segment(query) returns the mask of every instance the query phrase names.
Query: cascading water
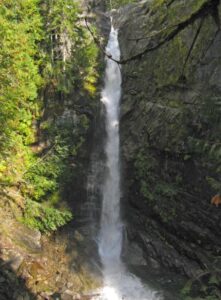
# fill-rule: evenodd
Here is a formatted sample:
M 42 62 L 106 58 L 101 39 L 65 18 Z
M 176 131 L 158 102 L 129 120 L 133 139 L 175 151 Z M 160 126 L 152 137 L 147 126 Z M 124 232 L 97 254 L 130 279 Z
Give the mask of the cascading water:
M 103 267 L 104 287 L 99 298 L 102 300 L 157 300 L 162 299 L 157 293 L 144 286 L 138 278 L 128 272 L 125 266 L 121 260 L 122 240 L 122 234 L 123 228 L 120 215 L 120 189 L 119 144 L 119 110 L 121 94 L 121 73 L 119 65 L 111 59 L 107 59 L 105 78 L 105 85 L 102 94 L 102 101 L 105 106 L 106 112 L 106 125 L 107 139 L 105 148 L 107 169 L 108 173 L 103 186 L 102 197 L 102 209 L 99 239 L 99 253 Z M 120 60 L 120 52 L 118 40 L 118 31 L 112 27 L 106 51 L 109 54 L 116 60 Z

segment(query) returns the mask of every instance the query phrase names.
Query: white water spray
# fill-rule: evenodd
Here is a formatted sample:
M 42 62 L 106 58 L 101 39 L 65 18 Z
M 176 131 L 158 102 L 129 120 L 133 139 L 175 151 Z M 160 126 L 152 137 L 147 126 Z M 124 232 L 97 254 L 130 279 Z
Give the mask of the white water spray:
M 99 239 L 99 252 L 103 267 L 104 287 L 99 298 L 100 300 L 157 300 L 162 299 L 153 291 L 143 285 L 137 277 L 129 273 L 121 260 L 122 240 L 122 232 L 123 228 L 120 215 L 120 184 L 119 151 L 119 110 L 121 94 L 121 73 L 119 65 L 110 59 L 107 59 L 105 78 L 105 85 L 102 94 L 102 101 L 106 109 L 106 125 L 107 139 L 105 148 L 107 169 L 108 173 L 104 183 L 102 195 L 102 210 Z M 120 60 L 120 52 L 118 40 L 118 31 L 112 27 L 106 51 L 109 54 L 116 60 Z

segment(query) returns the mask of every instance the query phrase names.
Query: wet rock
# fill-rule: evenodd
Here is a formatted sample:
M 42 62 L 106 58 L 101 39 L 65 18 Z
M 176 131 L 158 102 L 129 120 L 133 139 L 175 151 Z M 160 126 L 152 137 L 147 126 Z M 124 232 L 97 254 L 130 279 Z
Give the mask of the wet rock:
M 124 259 L 129 262 L 130 265 L 138 265 L 143 266 L 147 265 L 147 262 L 143 254 L 142 248 L 141 248 L 135 243 L 130 243 L 130 246 L 125 245 L 124 250 Z
M 61 296 L 61 300 L 73 300 L 73 295 L 71 295 L 64 293 L 66 294 L 62 294 Z

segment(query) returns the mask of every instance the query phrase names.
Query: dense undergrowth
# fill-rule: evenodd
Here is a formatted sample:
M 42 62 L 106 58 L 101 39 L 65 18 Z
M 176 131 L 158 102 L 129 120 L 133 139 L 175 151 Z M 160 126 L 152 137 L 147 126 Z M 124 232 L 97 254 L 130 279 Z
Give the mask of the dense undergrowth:
M 88 117 L 82 112 L 70 121 L 57 118 L 63 114 L 64 102 L 70 98 L 72 108 L 80 105 L 76 95 L 77 91 L 82 90 L 93 106 L 96 92 L 95 84 L 98 77 L 96 70 L 98 51 L 81 19 L 81 11 L 77 3 L 70 0 L 47 1 L 35 0 L 2 0 L 0 8 L 0 37 L 1 41 L 0 54 L 0 121 L 1 125 L 0 140 L 0 186 L 3 193 L 13 189 L 22 194 L 24 201 L 23 221 L 32 227 L 36 227 L 42 231 L 54 230 L 71 219 L 71 213 L 65 205 L 61 204 L 62 190 L 64 186 L 73 172 L 71 165 L 77 158 L 85 139 L 89 125 Z

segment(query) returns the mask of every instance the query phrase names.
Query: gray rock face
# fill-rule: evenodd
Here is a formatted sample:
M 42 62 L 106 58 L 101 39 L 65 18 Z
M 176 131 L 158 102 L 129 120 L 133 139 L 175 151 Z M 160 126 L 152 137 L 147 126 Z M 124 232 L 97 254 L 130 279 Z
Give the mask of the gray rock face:
M 123 62 L 128 61 L 122 66 L 123 80 L 123 90 L 121 112 L 121 135 L 124 187 L 123 211 L 127 228 L 129 241 L 138 245 L 143 251 L 143 255 L 149 263 L 157 261 L 163 266 L 189 276 L 193 276 L 205 270 L 214 270 L 216 263 L 219 259 L 221 246 L 221 213 L 220 206 L 216 207 L 211 204 L 211 198 L 220 192 L 221 184 L 220 169 L 221 155 L 220 139 L 221 129 L 220 107 L 221 99 L 221 33 L 218 29 L 216 20 L 221 8 L 216 1 L 180 1 L 174 0 L 171 5 L 147 1 L 121 9 L 116 15 L 115 22 L 119 27 L 119 35 Z
M 32 229 L 30 229 L 25 226 L 21 224 L 18 224 L 16 228 L 14 228 L 14 233 L 17 238 L 18 243 L 22 244 L 25 247 L 29 249 L 31 250 L 29 251 L 39 251 L 41 248 L 41 234 L 39 231 Z

